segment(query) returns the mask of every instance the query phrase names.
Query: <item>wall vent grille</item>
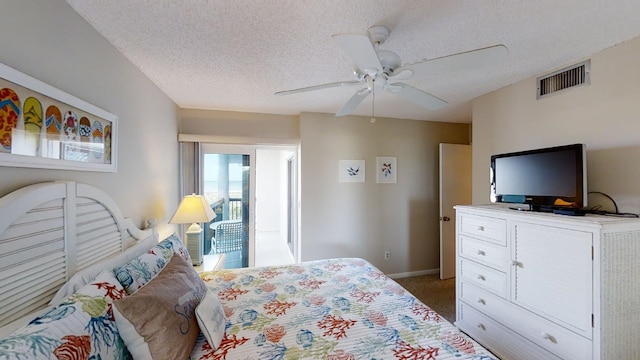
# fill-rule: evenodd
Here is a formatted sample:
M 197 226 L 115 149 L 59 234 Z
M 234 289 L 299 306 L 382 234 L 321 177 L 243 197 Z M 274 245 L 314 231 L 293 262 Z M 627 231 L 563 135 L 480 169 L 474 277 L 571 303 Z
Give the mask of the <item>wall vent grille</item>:
M 537 79 L 537 100 L 556 93 L 560 91 L 584 85 L 590 85 L 590 60 L 588 60 L 583 62 L 546 75 Z

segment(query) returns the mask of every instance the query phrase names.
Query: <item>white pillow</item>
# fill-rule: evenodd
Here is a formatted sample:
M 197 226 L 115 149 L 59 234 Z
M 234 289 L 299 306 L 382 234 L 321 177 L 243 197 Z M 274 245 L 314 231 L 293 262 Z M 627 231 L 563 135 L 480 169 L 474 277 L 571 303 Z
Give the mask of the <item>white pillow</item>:
M 99 274 L 104 270 L 111 270 L 116 267 L 129 261 L 146 252 L 158 243 L 158 234 L 156 233 L 142 240 L 141 240 L 121 253 L 113 256 L 98 263 L 92 265 L 75 273 L 58 291 L 53 297 L 49 303 L 51 305 L 56 305 L 92 281 Z
M 203 333 L 213 350 L 216 350 L 224 337 L 226 324 L 227 320 L 225 316 L 224 310 L 215 293 L 208 288 L 205 296 L 199 305 L 195 309 L 196 318 L 201 331 Z

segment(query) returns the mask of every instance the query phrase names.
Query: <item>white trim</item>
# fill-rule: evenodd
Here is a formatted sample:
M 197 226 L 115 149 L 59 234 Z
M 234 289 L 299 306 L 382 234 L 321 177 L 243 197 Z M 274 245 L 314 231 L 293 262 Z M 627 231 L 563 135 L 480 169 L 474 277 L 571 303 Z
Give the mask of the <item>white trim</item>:
M 428 275 L 439 274 L 440 269 L 436 267 L 436 269 L 423 270 L 410 272 L 406 272 L 393 274 L 386 274 L 386 276 L 392 279 L 396 279 L 409 277 L 418 276 Z
M 220 144 L 243 145 L 255 146 L 264 145 L 281 145 L 298 146 L 300 143 L 300 139 L 286 138 L 250 137 L 236 136 L 201 135 L 199 134 L 188 134 L 180 133 L 178 136 L 178 142 L 192 142 L 211 143 Z

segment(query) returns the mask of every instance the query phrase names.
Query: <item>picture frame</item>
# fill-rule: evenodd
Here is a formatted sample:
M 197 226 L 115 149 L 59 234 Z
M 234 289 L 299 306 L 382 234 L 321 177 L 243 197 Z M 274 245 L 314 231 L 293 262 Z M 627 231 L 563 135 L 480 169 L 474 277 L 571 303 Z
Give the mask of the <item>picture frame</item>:
M 365 160 L 339 160 L 339 182 L 345 183 L 350 182 L 365 182 Z
M 396 157 L 376 157 L 376 182 L 384 184 L 397 183 L 397 162 Z
M 0 166 L 106 172 L 117 172 L 117 146 L 118 120 L 117 116 L 10 67 L 0 63 Z

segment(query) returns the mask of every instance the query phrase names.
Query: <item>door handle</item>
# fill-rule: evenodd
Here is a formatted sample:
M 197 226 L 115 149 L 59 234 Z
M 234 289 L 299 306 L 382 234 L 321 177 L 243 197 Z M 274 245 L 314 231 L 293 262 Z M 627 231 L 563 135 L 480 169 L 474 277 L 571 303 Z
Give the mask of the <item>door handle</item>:
M 445 217 L 440 217 L 439 220 L 442 221 L 448 221 L 452 220 L 447 216 L 443 216 Z

